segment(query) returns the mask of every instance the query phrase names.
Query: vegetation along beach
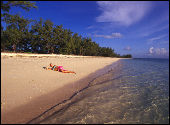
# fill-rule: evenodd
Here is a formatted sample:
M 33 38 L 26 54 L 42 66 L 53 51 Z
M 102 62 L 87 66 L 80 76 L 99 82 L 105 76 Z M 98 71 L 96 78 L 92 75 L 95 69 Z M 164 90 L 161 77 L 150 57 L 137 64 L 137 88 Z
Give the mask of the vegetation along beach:
M 126 124 L 169 124 L 169 10 L 169 1 L 105 1 L 9 1 L 2 1 L 1 4 L 1 123 L 5 124 Z

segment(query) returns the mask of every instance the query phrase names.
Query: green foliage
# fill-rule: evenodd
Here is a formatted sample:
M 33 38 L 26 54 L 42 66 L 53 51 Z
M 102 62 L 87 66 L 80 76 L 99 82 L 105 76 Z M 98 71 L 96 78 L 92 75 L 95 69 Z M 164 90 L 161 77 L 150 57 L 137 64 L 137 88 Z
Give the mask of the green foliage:
M 40 47 L 42 50 L 43 48 L 42 49 L 43 45 L 43 38 L 42 40 L 43 32 L 43 20 L 41 17 L 39 22 L 35 21 L 34 22 L 34 23 L 31 28 L 30 32 L 31 36 L 32 37 L 30 42 L 31 50 L 32 52 L 41 53 Z
M 30 8 L 38 8 L 35 5 L 35 3 L 33 3 L 26 1 L 1 1 L 1 21 L 5 21 L 5 22 L 7 25 L 6 30 L 1 33 L 1 38 L 2 42 L 1 43 L 1 51 L 8 49 L 9 50 L 13 49 L 13 51 L 20 50 L 27 44 L 22 42 L 27 41 L 27 36 L 29 36 L 28 28 L 28 24 L 29 24 L 31 20 L 25 19 L 24 18 L 19 16 L 20 15 L 10 15 L 9 12 L 10 8 L 13 6 L 19 7 L 28 11 L 29 11 Z M 2 31 L 2 26 L 1 29 Z
M 9 12 L 10 8 L 13 6 L 19 7 L 27 11 L 28 11 L 32 8 L 36 8 L 38 7 L 34 5 L 36 4 L 28 1 L 1 1 L 1 10 L 5 12 Z
M 120 57 L 127 58 L 131 58 L 133 57 L 129 54 L 125 55 L 123 55 Z
M 18 15 L 12 15 L 8 14 L 9 11 L 12 6 L 18 6 L 26 10 L 28 10 L 33 7 L 33 8 L 37 7 L 33 3 L 24 1 L 9 1 L 7 2 L 1 2 L 1 9 L 6 13 L 3 13 L 3 21 L 5 21 L 7 25 L 6 30 L 1 26 L 1 51 L 20 51 L 30 53 L 47 53 L 66 54 L 70 54 L 88 56 L 95 56 L 116 57 L 131 58 L 132 56 L 130 54 L 126 55 L 120 56 L 120 54 L 116 54 L 112 48 L 106 47 L 100 47 L 96 42 L 92 41 L 92 39 L 88 37 L 84 38 L 80 35 L 77 34 L 79 33 L 74 33 L 69 29 L 64 29 L 62 25 L 54 25 L 52 21 L 48 20 L 43 20 L 41 17 L 39 21 L 34 21 L 26 19 L 23 18 Z M 32 22 L 33 22 L 30 31 L 28 26 Z
M 100 47 L 99 54 L 99 55 L 109 57 L 116 57 L 116 53 L 115 55 L 114 50 L 108 47 L 106 48 L 107 47 L 102 47 L 101 49 Z
M 28 32 L 28 28 L 29 20 L 19 16 L 20 15 L 9 15 L 11 16 L 7 16 L 9 17 L 5 19 L 5 20 L 7 24 L 6 31 L 5 29 L 3 38 L 7 38 L 2 42 L 5 44 L 4 42 L 6 42 L 9 44 L 7 45 L 12 45 L 12 47 L 14 51 L 14 53 L 17 49 L 20 50 L 23 45 L 23 41 L 26 41 L 23 39 L 26 39 Z
M 44 45 L 46 46 L 44 46 L 47 51 L 47 53 L 50 53 L 51 48 L 53 44 L 52 40 L 53 42 L 52 30 L 53 32 L 53 24 L 50 20 L 46 20 L 44 23 L 42 31 L 44 31 L 42 33 L 42 37 L 41 38 L 43 39 L 42 44 Z

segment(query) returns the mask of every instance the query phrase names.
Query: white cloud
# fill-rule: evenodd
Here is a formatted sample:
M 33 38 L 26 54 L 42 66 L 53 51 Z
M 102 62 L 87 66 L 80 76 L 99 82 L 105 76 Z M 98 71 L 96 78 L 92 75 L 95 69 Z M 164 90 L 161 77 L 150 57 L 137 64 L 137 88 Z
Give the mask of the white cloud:
M 150 8 L 150 2 L 148 1 L 98 1 L 97 3 L 99 7 L 100 10 L 102 10 L 102 14 L 96 18 L 97 22 L 103 22 L 118 23 L 122 25 L 128 26 L 142 19 L 148 12 Z
M 111 36 L 115 38 L 119 38 L 123 36 L 119 33 L 112 33 L 112 35 Z
M 91 25 L 92 26 L 89 26 L 85 29 L 93 29 L 95 27 Z
M 94 37 L 98 37 L 109 38 L 121 38 L 122 36 L 122 34 L 120 33 L 113 33 L 110 35 L 99 35 L 95 34 Z
M 163 35 L 158 36 L 148 39 L 148 42 L 146 43 L 150 44 L 157 40 L 161 40 L 163 38 L 167 36 L 167 34 L 163 34 Z
M 165 55 L 167 52 L 168 51 L 164 48 L 156 48 L 155 51 L 156 54 L 159 55 Z
M 150 47 L 149 50 L 149 55 L 156 56 L 169 56 L 169 50 L 167 50 L 164 48 L 158 48 Z
M 154 47 L 150 47 L 149 52 L 149 54 L 152 54 L 153 52 Z
M 165 40 L 163 41 L 162 41 L 158 44 L 168 44 L 169 46 L 169 40 Z
M 157 27 L 159 26 L 152 28 L 154 27 L 148 28 L 148 26 L 146 30 L 145 28 L 145 31 L 141 33 L 141 36 L 144 37 L 148 36 L 154 33 L 159 32 L 163 30 L 165 30 L 169 28 L 169 24 L 167 25 L 165 25 L 161 27 Z
M 129 51 L 132 49 L 130 48 L 132 47 L 128 46 L 123 49 Z

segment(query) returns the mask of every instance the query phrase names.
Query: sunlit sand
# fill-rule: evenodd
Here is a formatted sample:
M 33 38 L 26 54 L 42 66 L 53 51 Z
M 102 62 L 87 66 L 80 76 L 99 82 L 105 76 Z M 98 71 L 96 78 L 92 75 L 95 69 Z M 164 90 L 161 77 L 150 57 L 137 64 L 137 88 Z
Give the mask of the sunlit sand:
M 8 53 L 1 53 L 1 113 L 1 123 L 25 123 L 27 122 L 48 109 L 54 105 L 69 97 L 76 91 L 86 86 L 87 82 L 83 82 L 75 83 L 78 81 L 103 68 L 108 65 L 112 64 L 114 62 L 119 60 L 119 58 L 100 57 L 82 56 L 67 55 L 45 54 L 30 54 Z M 63 73 L 56 71 L 52 71 L 43 69 L 43 67 L 47 66 L 51 63 L 58 65 L 62 65 L 65 69 L 76 72 L 76 74 L 68 73 Z

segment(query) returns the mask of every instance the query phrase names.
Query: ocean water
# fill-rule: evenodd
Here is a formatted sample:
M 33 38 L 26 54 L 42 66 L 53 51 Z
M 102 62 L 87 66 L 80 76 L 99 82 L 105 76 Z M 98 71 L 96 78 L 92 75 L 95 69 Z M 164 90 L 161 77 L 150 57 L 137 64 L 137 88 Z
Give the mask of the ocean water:
M 123 59 L 115 63 L 114 63 L 111 70 L 105 74 L 102 75 L 91 82 L 89 87 L 76 95 L 69 104 L 59 111 L 57 111 L 47 118 L 39 123 L 47 123 L 54 124 L 58 123 L 65 124 L 110 124 L 122 124 L 126 123 L 130 124 L 141 123 L 147 124 L 154 123 L 154 124 L 169 123 L 169 59 Z

